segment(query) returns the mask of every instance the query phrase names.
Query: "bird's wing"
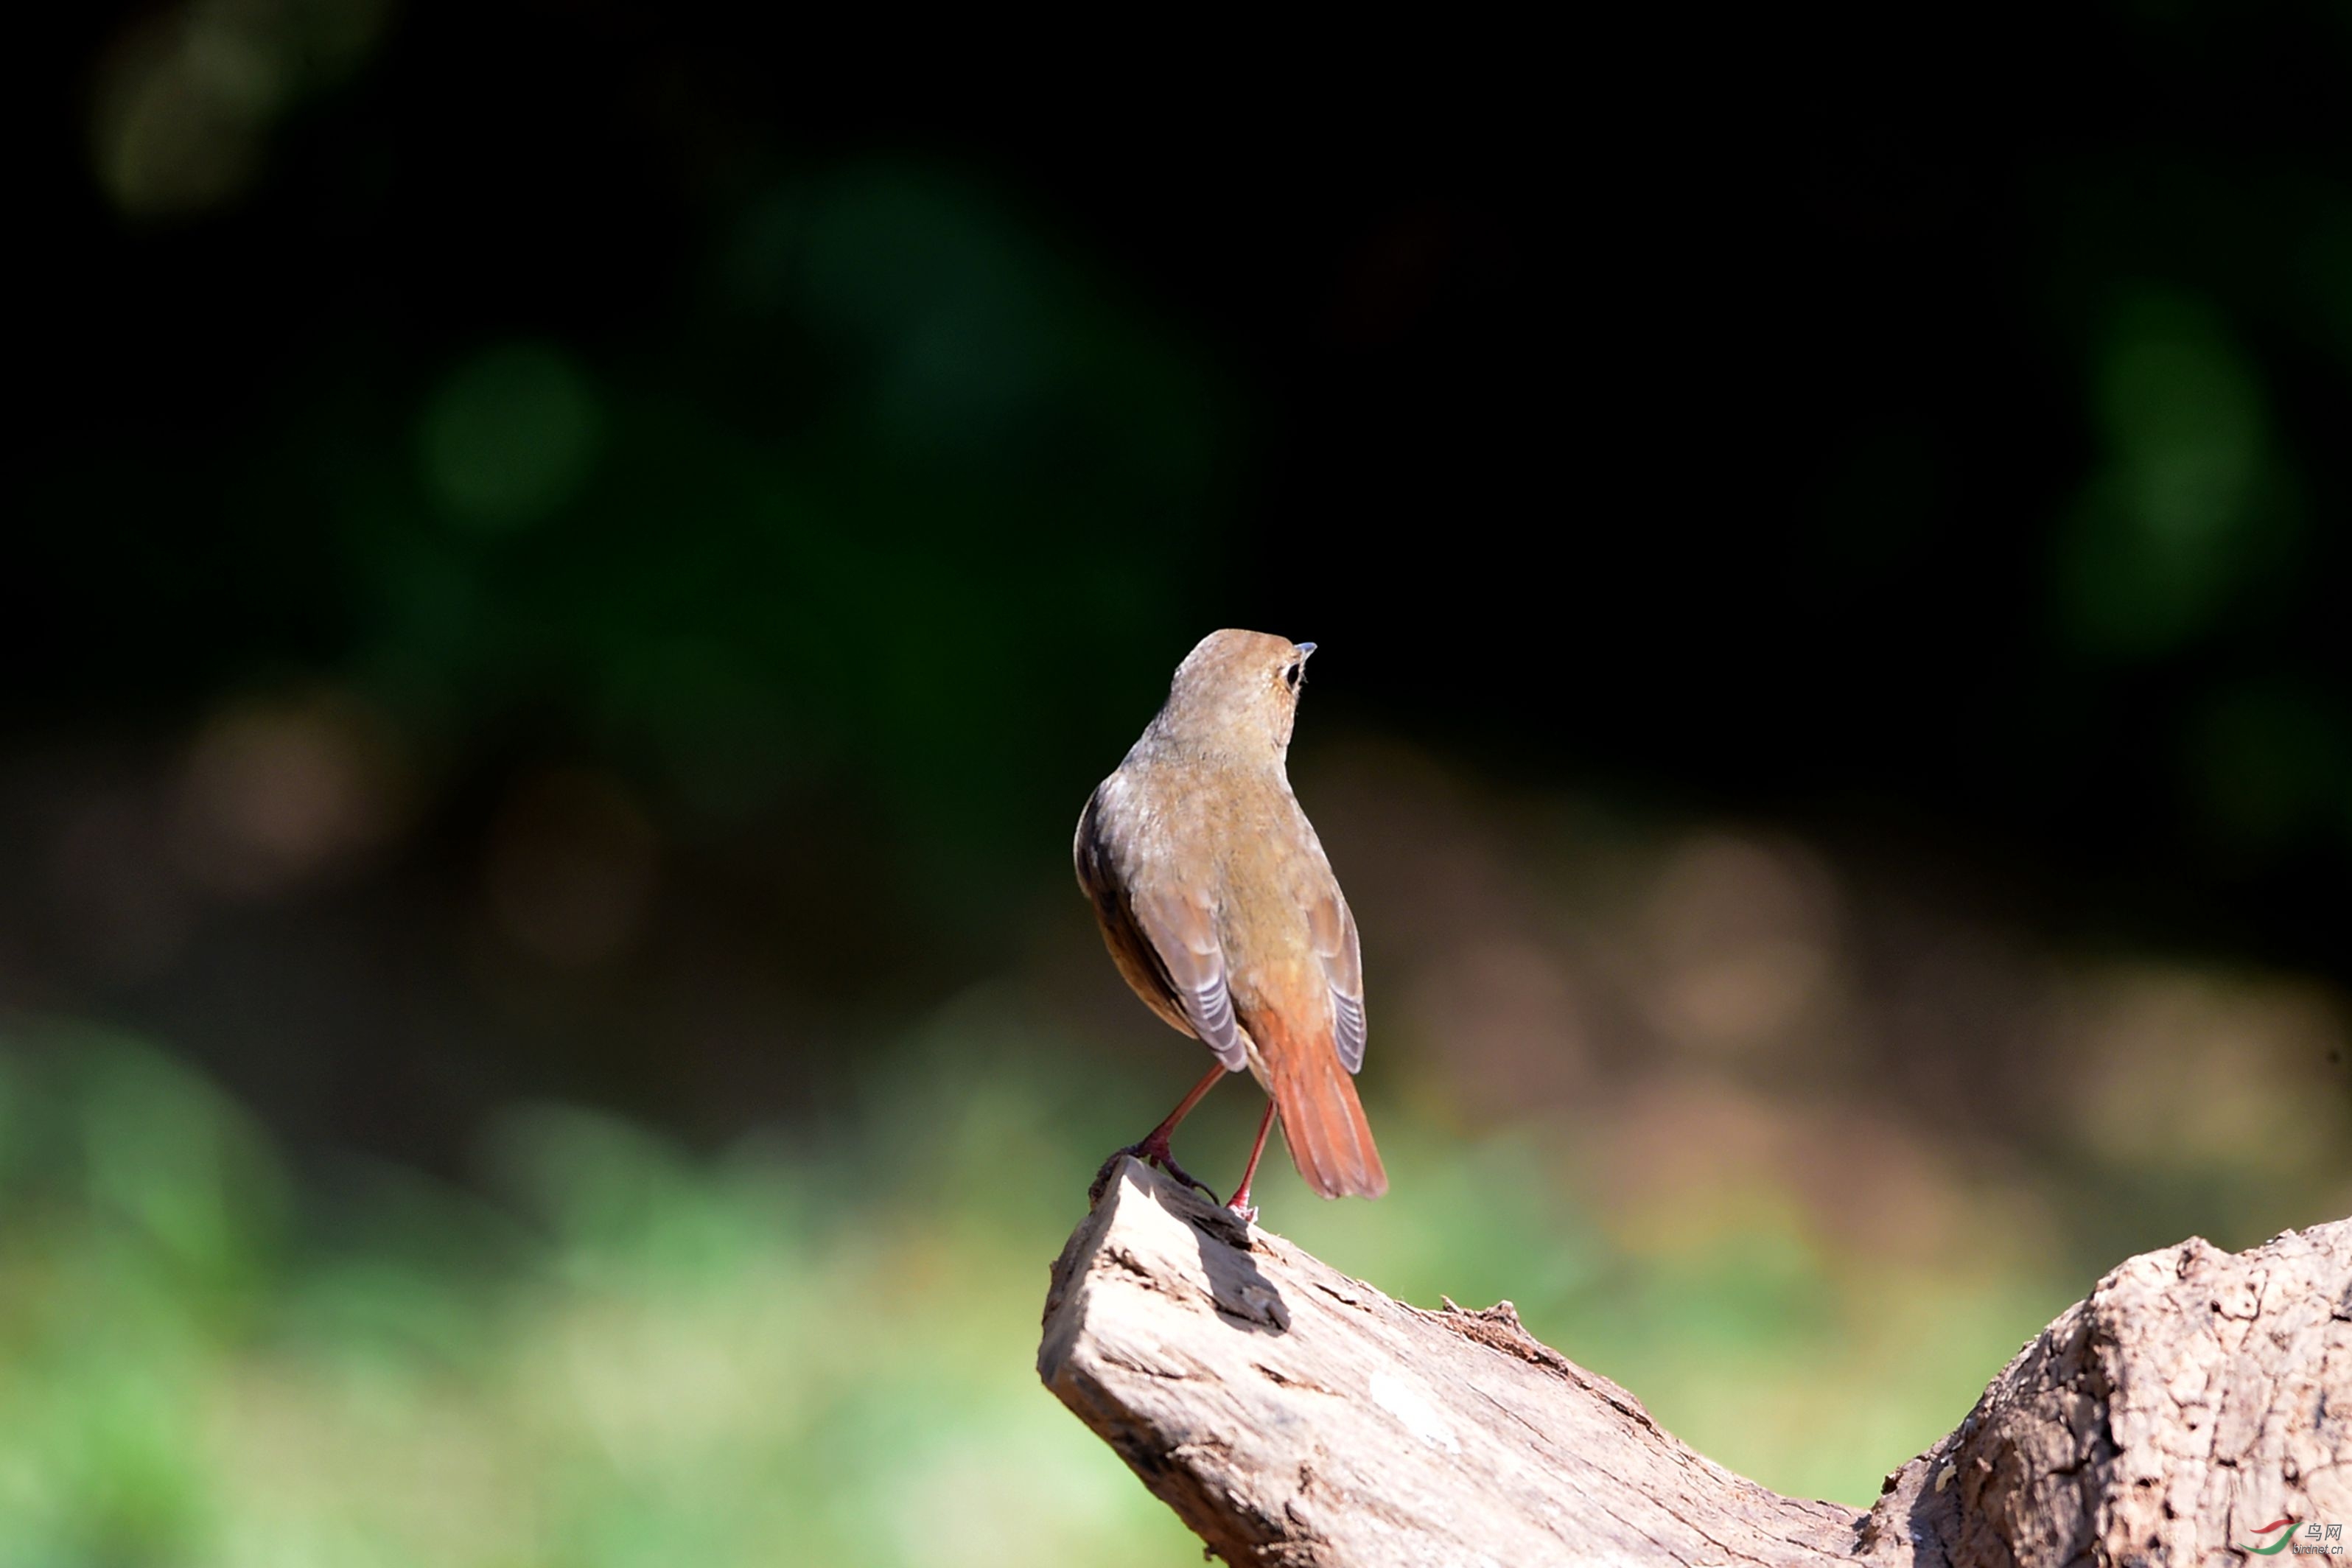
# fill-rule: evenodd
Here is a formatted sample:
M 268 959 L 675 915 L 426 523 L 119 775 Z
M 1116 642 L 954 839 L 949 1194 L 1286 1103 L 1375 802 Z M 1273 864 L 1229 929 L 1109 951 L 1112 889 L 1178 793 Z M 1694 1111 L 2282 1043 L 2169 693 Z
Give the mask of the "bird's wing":
M 1363 974 L 1357 925 L 1335 881 L 1327 891 L 1313 900 L 1308 911 L 1310 931 L 1328 984 L 1333 1009 L 1334 1040 L 1341 1061 L 1350 1074 L 1360 1070 L 1366 1047 L 1367 1021 L 1363 997 Z
M 1099 792 L 1081 818 L 1073 853 L 1079 883 L 1094 904 L 1107 944 L 1119 970 L 1140 998 L 1170 1024 L 1203 1040 L 1229 1070 L 1240 1071 L 1247 1066 L 1247 1040 L 1234 1017 L 1223 949 L 1217 939 L 1213 910 L 1202 900 L 1163 894 L 1138 899 L 1127 888 L 1099 825 Z
M 1171 994 L 1192 1030 L 1230 1070 L 1241 1070 L 1247 1066 L 1247 1042 L 1234 1016 L 1223 952 L 1216 933 L 1213 912 L 1203 900 L 1181 895 L 1163 894 L 1129 900 L 1129 909 L 1155 959 Z

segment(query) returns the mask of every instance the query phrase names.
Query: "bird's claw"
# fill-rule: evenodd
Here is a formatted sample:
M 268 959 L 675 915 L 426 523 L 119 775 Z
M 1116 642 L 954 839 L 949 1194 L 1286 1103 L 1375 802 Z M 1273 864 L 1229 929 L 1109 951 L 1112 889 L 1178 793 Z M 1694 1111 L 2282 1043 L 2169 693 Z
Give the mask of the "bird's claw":
M 1193 1176 L 1176 1162 L 1164 1140 L 1148 1139 L 1116 1151 L 1104 1162 L 1089 1187 L 1088 1197 L 1090 1208 L 1098 1203 L 1118 1162 L 1123 1158 L 1133 1157 L 1148 1164 L 1157 1166 L 1181 1183 L 1200 1192 L 1213 1203 L 1219 1202 L 1215 1191 Z

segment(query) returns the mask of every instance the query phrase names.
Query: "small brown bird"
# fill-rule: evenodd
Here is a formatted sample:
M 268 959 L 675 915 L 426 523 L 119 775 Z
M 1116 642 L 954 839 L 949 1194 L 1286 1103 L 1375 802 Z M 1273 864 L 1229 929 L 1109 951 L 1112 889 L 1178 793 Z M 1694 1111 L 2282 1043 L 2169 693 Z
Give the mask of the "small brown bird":
M 1321 1196 L 1381 1196 L 1388 1182 L 1350 1076 L 1361 1067 L 1367 1035 L 1358 929 L 1314 829 L 1292 793 L 1285 766 L 1307 661 L 1317 645 L 1230 628 L 1207 636 L 1177 668 L 1168 700 L 1118 769 L 1096 789 L 1080 817 L 1073 851 L 1078 882 L 1092 900 L 1109 952 L 1132 989 L 1164 1022 L 1209 1046 L 1218 1060 L 1156 1130 L 1127 1151 L 1199 1187 L 1171 1154 L 1172 1131 L 1225 1073 L 1247 1068 L 1271 1097 L 1233 1208 L 1254 1218 L 1247 1198 L 1271 1121 L 1277 1111 L 1298 1172 Z

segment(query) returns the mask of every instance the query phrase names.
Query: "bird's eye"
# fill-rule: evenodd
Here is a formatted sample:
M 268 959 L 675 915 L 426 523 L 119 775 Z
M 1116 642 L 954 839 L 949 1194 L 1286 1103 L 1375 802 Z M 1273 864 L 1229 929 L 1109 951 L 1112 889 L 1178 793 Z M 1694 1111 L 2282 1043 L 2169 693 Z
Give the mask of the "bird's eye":
M 1283 679 L 1286 687 L 1296 692 L 1303 669 L 1303 661 L 1294 661 L 1286 667 L 1283 672 Z

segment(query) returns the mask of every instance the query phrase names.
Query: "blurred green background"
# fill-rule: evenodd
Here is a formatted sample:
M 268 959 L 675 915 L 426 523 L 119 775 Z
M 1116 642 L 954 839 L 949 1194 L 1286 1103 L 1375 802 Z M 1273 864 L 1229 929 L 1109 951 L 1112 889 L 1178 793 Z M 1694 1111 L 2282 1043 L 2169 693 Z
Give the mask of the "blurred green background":
M 1611 92 L 1588 83 L 1664 42 L 1600 22 L 1570 62 L 1468 35 L 1330 57 L 1317 40 L 1173 41 L 1141 69 L 1043 70 L 1053 40 L 629 4 L 176 0 L 44 16 L 22 50 L 17 367 L 0 689 L 0 1565 L 1188 1563 L 1198 1545 L 1034 1380 L 1045 1276 L 1102 1155 L 1151 1125 L 1199 1062 L 1124 993 L 1068 875 L 1070 826 L 1202 632 L 1242 624 L 1321 643 L 1292 766 L 1361 920 L 1374 1024 L 1364 1089 L 1394 1183 L 1380 1204 L 1317 1204 L 1276 1154 L 1263 1222 L 1410 1301 L 1513 1300 L 1536 1334 L 1627 1385 L 1697 1448 L 1778 1489 L 1853 1500 L 1956 1421 L 2013 1349 L 2126 1254 L 2201 1233 L 2230 1247 L 2352 1211 L 2352 22 L 2341 7 L 2129 6 L 2050 18 L 2030 50 L 1943 38 L 1927 54 L 1971 87 L 1940 95 L 1916 39 L 1882 38 L 1875 73 L 1810 83 L 1727 35 Z M 1186 1126 L 1186 1163 L 1231 1181 L 1260 1102 L 1234 1083 Z

